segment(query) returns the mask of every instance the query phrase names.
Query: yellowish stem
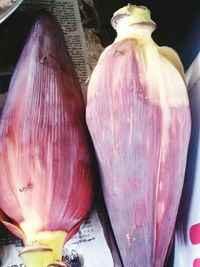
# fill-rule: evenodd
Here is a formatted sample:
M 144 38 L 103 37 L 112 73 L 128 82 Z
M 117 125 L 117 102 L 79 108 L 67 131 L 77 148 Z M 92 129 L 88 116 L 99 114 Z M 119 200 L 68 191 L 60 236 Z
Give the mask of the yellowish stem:
M 46 267 L 54 261 L 54 257 L 53 252 L 52 250 L 47 248 L 48 247 L 27 247 L 27 248 L 21 251 L 19 255 L 27 267 Z
M 34 238 L 33 235 L 26 235 L 27 239 L 26 245 L 24 249 L 20 252 L 20 256 L 24 262 L 27 267 L 46 267 L 53 264 L 57 262 L 62 262 L 62 250 L 64 243 L 64 241 L 67 235 L 67 232 L 63 231 L 42 231 L 44 232 L 39 232 L 35 233 Z

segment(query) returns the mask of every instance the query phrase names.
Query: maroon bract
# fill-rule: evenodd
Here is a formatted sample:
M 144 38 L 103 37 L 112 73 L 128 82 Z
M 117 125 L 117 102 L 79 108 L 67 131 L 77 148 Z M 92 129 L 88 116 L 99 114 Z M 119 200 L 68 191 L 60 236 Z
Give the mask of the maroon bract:
M 93 188 L 92 184 L 93 168 L 92 157 L 90 150 L 89 137 L 85 121 L 85 109 L 80 87 L 69 55 L 66 48 L 61 28 L 52 15 L 46 13 L 38 17 L 23 50 L 11 81 L 7 98 L 1 119 L 0 128 L 0 207 L 18 226 L 5 221 L 2 222 L 15 234 L 22 238 L 26 247 L 20 254 L 28 266 L 44 267 L 61 261 L 62 246 L 79 228 L 90 208 L 93 198 Z
M 158 47 L 151 38 L 151 34 L 155 27 L 155 23 L 151 20 L 149 10 L 143 7 L 129 5 L 115 13 L 112 22 L 117 31 L 118 35 L 113 44 L 106 48 L 92 74 L 88 89 L 86 116 L 87 124 L 92 137 L 99 165 L 103 192 L 108 212 L 119 249 L 125 267 L 162 267 L 164 262 L 173 231 L 182 190 L 191 125 L 190 113 L 186 88 L 183 78 L 183 67 L 175 51 L 166 47 Z

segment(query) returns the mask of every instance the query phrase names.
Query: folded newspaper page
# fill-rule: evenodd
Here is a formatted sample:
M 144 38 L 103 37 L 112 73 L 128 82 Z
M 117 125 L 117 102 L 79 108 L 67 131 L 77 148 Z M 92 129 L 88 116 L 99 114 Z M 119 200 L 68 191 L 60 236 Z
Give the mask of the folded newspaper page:
M 30 8 L 30 10 L 43 8 L 50 11 L 57 19 L 61 26 L 63 31 L 68 49 L 78 75 L 84 98 L 86 95 L 86 86 L 85 82 L 90 75 L 91 70 L 90 69 L 87 56 L 87 50 L 85 38 L 82 26 L 78 3 L 77 0 L 43 0 L 39 1 L 31 0 L 26 0 L 20 8 L 20 10 L 25 10 L 27 13 Z M 85 267 L 104 267 L 102 266 L 111 267 L 121 267 L 120 263 L 114 264 L 113 258 L 110 249 L 106 240 L 104 229 L 99 218 L 97 211 L 93 209 L 90 214 L 81 227 L 78 233 L 70 240 L 65 245 L 63 251 L 63 260 L 69 262 L 71 256 L 78 254 L 80 266 Z M 22 249 L 23 245 L 22 241 L 10 233 L 5 237 L 0 237 L 0 267 L 26 267 L 18 255 L 19 251 Z M 7 93 L 0 95 L 0 106 L 3 106 L 6 95 Z

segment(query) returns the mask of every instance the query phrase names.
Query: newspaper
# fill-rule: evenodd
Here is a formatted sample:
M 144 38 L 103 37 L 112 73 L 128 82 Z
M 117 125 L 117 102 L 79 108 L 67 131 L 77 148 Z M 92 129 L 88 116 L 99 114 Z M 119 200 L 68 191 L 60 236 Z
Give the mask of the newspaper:
M 80 14 L 77 0 L 43 0 L 39 1 L 31 0 L 26 0 L 20 8 L 22 10 L 27 10 L 30 8 L 43 8 L 50 11 L 57 19 L 61 26 L 65 37 L 66 43 L 77 73 L 81 85 L 83 96 L 86 97 L 86 87 L 85 82 L 90 75 L 91 70 L 88 63 L 86 43 L 82 26 Z M 79 232 L 70 240 L 65 245 L 63 251 L 63 260 L 66 260 L 70 258 L 70 254 L 75 250 L 82 259 L 82 266 L 87 267 L 115 267 L 110 249 L 107 243 L 102 225 L 99 219 L 97 211 L 94 209 L 81 227 Z M 25 266 L 19 257 L 18 254 L 23 245 L 18 238 L 4 245 L 0 239 L 0 256 L 1 262 L 0 266 L 5 267 L 23 267 Z M 3 94 L 1 97 L 1 103 L 5 102 Z

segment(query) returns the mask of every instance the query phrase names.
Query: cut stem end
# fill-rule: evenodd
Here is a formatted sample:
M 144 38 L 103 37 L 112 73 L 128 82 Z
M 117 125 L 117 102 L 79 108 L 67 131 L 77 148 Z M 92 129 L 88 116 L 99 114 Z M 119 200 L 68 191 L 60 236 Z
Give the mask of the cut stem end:
M 62 261 L 62 251 L 67 234 L 67 232 L 63 231 L 46 231 L 42 232 L 39 232 L 35 234 L 35 238 L 33 239 L 27 239 L 27 243 L 25 247 L 19 254 L 19 255 L 22 259 L 27 267 L 43 267 L 52 266 L 50 267 L 57 266 L 62 266 L 66 267 L 66 266 Z
M 19 254 L 19 255 L 24 262 L 27 267 L 46 267 L 54 261 L 54 259 L 53 250 L 47 247 L 25 247 Z

